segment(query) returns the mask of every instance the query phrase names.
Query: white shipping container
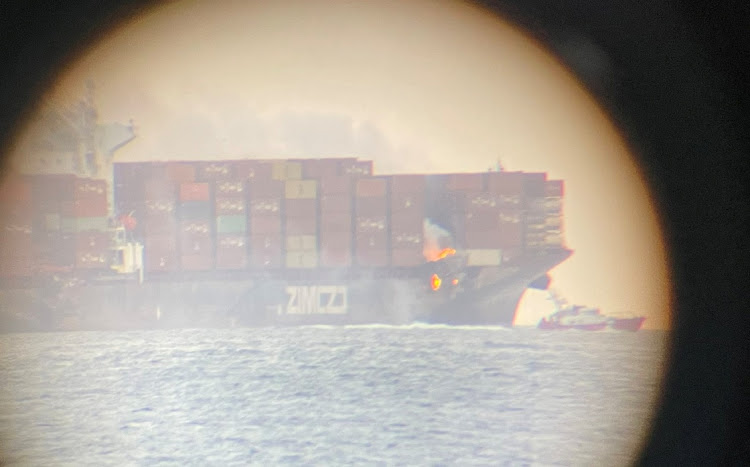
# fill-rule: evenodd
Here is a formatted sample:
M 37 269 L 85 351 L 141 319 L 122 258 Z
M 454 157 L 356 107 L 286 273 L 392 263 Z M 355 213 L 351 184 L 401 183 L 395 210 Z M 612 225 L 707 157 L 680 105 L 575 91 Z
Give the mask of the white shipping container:
M 317 252 L 311 251 L 288 251 L 286 255 L 286 267 L 296 269 L 307 269 L 316 268 L 318 265 L 318 257 Z
M 317 250 L 317 237 L 314 235 L 291 235 L 286 237 L 286 249 L 289 251 L 313 251 L 313 252 Z
M 467 260 L 467 266 L 497 266 L 501 264 L 502 250 L 498 249 L 469 249 L 471 250 L 466 250 L 468 255 Z

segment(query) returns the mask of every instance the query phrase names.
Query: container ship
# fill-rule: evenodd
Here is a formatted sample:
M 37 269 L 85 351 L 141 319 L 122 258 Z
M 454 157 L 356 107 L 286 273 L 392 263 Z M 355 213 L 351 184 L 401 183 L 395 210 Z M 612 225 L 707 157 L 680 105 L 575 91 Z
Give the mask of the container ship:
M 498 170 L 476 173 L 375 175 L 372 161 L 354 158 L 112 162 L 113 149 L 129 139 L 120 137 L 105 150 L 84 151 L 67 172 L 47 166 L 5 176 L 0 191 L 0 225 L 3 235 L 0 245 L 0 325 L 7 330 L 116 329 L 330 324 L 403 324 L 417 322 L 463 325 L 512 325 L 520 297 L 528 287 L 545 289 L 549 284 L 547 272 L 570 256 L 562 235 L 563 180 L 548 180 L 546 174 Z

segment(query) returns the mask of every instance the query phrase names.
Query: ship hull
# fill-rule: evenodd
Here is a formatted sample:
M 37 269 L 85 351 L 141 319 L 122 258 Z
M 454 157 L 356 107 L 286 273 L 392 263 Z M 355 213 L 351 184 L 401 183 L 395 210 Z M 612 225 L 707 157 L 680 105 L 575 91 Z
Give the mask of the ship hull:
M 312 276 L 291 278 L 229 274 L 221 278 L 193 277 L 154 279 L 141 284 L 134 278 L 125 282 L 89 281 L 55 296 L 57 301 L 39 299 L 52 293 L 41 288 L 23 287 L 0 291 L 0 298 L 6 310 L 24 311 L 22 315 L 6 313 L 1 326 L 6 331 L 112 330 L 175 328 L 382 324 L 402 325 L 417 322 L 456 325 L 491 325 L 512 326 L 519 300 L 527 287 L 570 254 L 566 249 L 555 253 L 530 259 L 519 266 L 482 269 L 473 288 L 466 290 L 450 283 L 439 290 L 431 290 L 426 272 L 421 272 L 411 277 L 391 277 L 382 270 L 379 276 L 353 278 Z

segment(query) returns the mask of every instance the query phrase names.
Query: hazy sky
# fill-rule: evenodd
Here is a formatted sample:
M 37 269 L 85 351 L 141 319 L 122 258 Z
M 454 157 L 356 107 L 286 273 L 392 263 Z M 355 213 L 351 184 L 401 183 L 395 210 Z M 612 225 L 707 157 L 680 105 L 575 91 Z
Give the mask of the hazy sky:
M 554 284 L 571 302 L 601 306 L 604 312 L 633 312 L 647 314 L 646 328 L 668 326 L 668 282 L 662 238 L 645 187 L 619 135 L 594 101 L 556 59 L 508 23 L 468 3 L 441 1 L 388 1 L 301 0 L 278 2 L 245 1 L 171 2 L 119 29 L 69 68 L 53 95 L 62 103 L 82 96 L 85 78 L 94 79 L 101 121 L 135 121 L 138 137 L 116 154 L 116 161 L 248 157 L 358 156 L 375 159 L 376 172 L 407 171 L 417 172 L 484 171 L 499 157 L 508 170 L 543 171 L 566 182 L 565 223 L 567 243 L 576 253 L 552 273 Z M 550 308 L 543 294 L 528 294 L 518 322 L 531 323 Z

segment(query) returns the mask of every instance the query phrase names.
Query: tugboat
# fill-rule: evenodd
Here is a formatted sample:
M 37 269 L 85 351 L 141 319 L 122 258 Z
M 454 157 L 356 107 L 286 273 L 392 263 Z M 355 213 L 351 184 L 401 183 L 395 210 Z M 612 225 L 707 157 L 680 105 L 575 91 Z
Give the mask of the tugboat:
M 639 330 L 646 318 L 642 316 L 628 316 L 616 317 L 603 315 L 599 308 L 568 304 L 566 300 L 555 290 L 549 289 L 548 293 L 555 306 L 555 311 L 547 317 L 543 317 L 538 324 L 538 329 L 553 330 L 560 330 L 575 329 L 591 331 L 600 331 L 609 328 L 609 329 L 634 332 Z

